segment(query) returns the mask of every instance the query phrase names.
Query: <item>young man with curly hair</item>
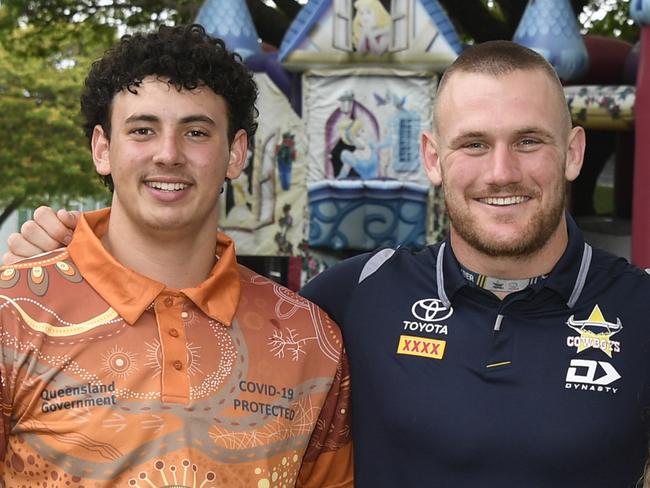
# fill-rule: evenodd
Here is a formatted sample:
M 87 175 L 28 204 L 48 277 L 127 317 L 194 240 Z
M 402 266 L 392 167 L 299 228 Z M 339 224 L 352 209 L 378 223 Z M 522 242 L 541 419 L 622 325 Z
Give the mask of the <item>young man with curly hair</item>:
M 256 86 L 239 58 L 226 50 L 222 41 L 208 37 L 200 26 L 162 27 L 155 33 L 126 36 L 90 68 L 82 98 L 82 109 L 95 167 L 113 193 L 111 208 L 82 215 L 68 247 L 3 268 L 0 275 L 0 396 L 3 408 L 0 426 L 0 476 L 4 486 L 262 486 L 351 486 L 351 451 L 348 421 L 348 380 L 339 329 L 318 307 L 237 264 L 232 240 L 217 231 L 217 201 L 225 178 L 236 178 L 243 169 L 249 140 L 256 130 Z

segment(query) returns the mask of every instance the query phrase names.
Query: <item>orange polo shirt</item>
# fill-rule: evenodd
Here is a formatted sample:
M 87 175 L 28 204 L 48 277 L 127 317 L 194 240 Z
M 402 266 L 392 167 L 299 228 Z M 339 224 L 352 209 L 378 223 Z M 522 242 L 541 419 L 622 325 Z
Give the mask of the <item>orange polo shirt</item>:
M 225 235 L 217 235 L 217 261 L 208 278 L 196 288 L 174 290 L 121 266 L 103 247 L 99 239 L 107 229 L 109 210 L 101 210 L 82 217 L 69 247 L 0 268 L 0 390 L 3 418 L 0 429 L 0 477 L 5 486 L 48 487 L 248 487 L 263 488 L 301 486 L 352 487 L 349 417 L 349 380 L 339 328 L 314 305 L 294 293 L 237 264 L 233 244 Z

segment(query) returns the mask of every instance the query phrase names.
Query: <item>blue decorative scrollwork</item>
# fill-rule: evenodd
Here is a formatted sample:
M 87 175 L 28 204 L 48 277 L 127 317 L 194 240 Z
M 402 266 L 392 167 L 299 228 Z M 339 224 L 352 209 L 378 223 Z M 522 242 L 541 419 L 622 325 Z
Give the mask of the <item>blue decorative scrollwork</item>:
M 368 250 L 383 246 L 401 246 L 423 247 L 426 241 L 426 221 L 428 188 L 418 184 L 379 180 L 366 180 L 364 181 L 325 181 L 310 185 L 308 192 L 310 216 L 309 245 L 316 247 L 325 247 L 337 250 L 344 249 Z

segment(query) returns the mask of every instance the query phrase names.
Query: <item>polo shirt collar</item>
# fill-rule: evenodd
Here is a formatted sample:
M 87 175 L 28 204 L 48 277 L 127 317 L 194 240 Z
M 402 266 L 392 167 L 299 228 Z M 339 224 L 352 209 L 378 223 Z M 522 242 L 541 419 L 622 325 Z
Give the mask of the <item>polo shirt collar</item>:
M 104 248 L 100 240 L 108 228 L 110 209 L 103 209 L 98 211 L 82 214 L 68 249 L 70 255 L 83 277 L 104 300 L 123 317 L 125 321 L 132 325 L 137 321 L 144 311 L 161 293 L 176 294 L 183 294 L 208 316 L 224 325 L 231 325 L 239 301 L 240 291 L 240 282 L 233 241 L 223 234 L 217 233 L 216 254 L 217 260 L 206 280 L 195 287 L 178 290 L 169 289 L 163 284 L 124 267 Z
M 536 286 L 548 288 L 555 291 L 562 297 L 569 308 L 573 307 L 581 294 L 591 262 L 592 249 L 584 240 L 582 234 L 574 220 L 569 214 L 565 212 L 568 234 L 568 245 L 562 256 L 546 279 Z M 451 298 L 462 288 L 470 285 L 460 271 L 460 265 L 453 252 L 450 239 L 448 236 L 443 243 L 436 249 L 434 249 L 436 261 L 436 278 L 439 298 L 446 306 L 450 305 Z
M 541 284 L 541 286 L 554 290 L 564 299 L 568 307 L 572 308 L 577 300 L 584 286 L 591 262 L 592 248 L 586 243 L 580 230 L 572 217 L 567 213 L 565 213 L 568 233 L 568 244 L 566 250 L 549 275 Z

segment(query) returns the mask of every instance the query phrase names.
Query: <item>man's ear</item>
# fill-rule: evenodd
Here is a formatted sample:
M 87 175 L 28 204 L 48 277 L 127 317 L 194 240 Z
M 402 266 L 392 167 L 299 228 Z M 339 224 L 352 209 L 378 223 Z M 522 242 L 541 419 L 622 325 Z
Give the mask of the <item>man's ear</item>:
M 93 130 L 91 141 L 92 154 L 94 163 L 97 173 L 103 176 L 110 175 L 111 171 L 110 165 L 109 150 L 110 141 L 101 125 L 96 125 Z
M 569 135 L 567 149 L 565 169 L 565 178 L 569 181 L 574 181 L 578 176 L 581 170 L 583 164 L 586 141 L 585 131 L 582 127 L 576 126 L 571 131 Z
M 440 165 L 440 160 L 436 141 L 431 133 L 423 132 L 421 136 L 421 153 L 425 172 L 428 178 L 434 186 L 440 186 L 442 182 L 442 175 Z
M 230 152 L 226 175 L 227 178 L 232 179 L 238 178 L 244 168 L 247 159 L 248 139 L 247 132 L 241 128 L 236 134 L 230 147 Z

